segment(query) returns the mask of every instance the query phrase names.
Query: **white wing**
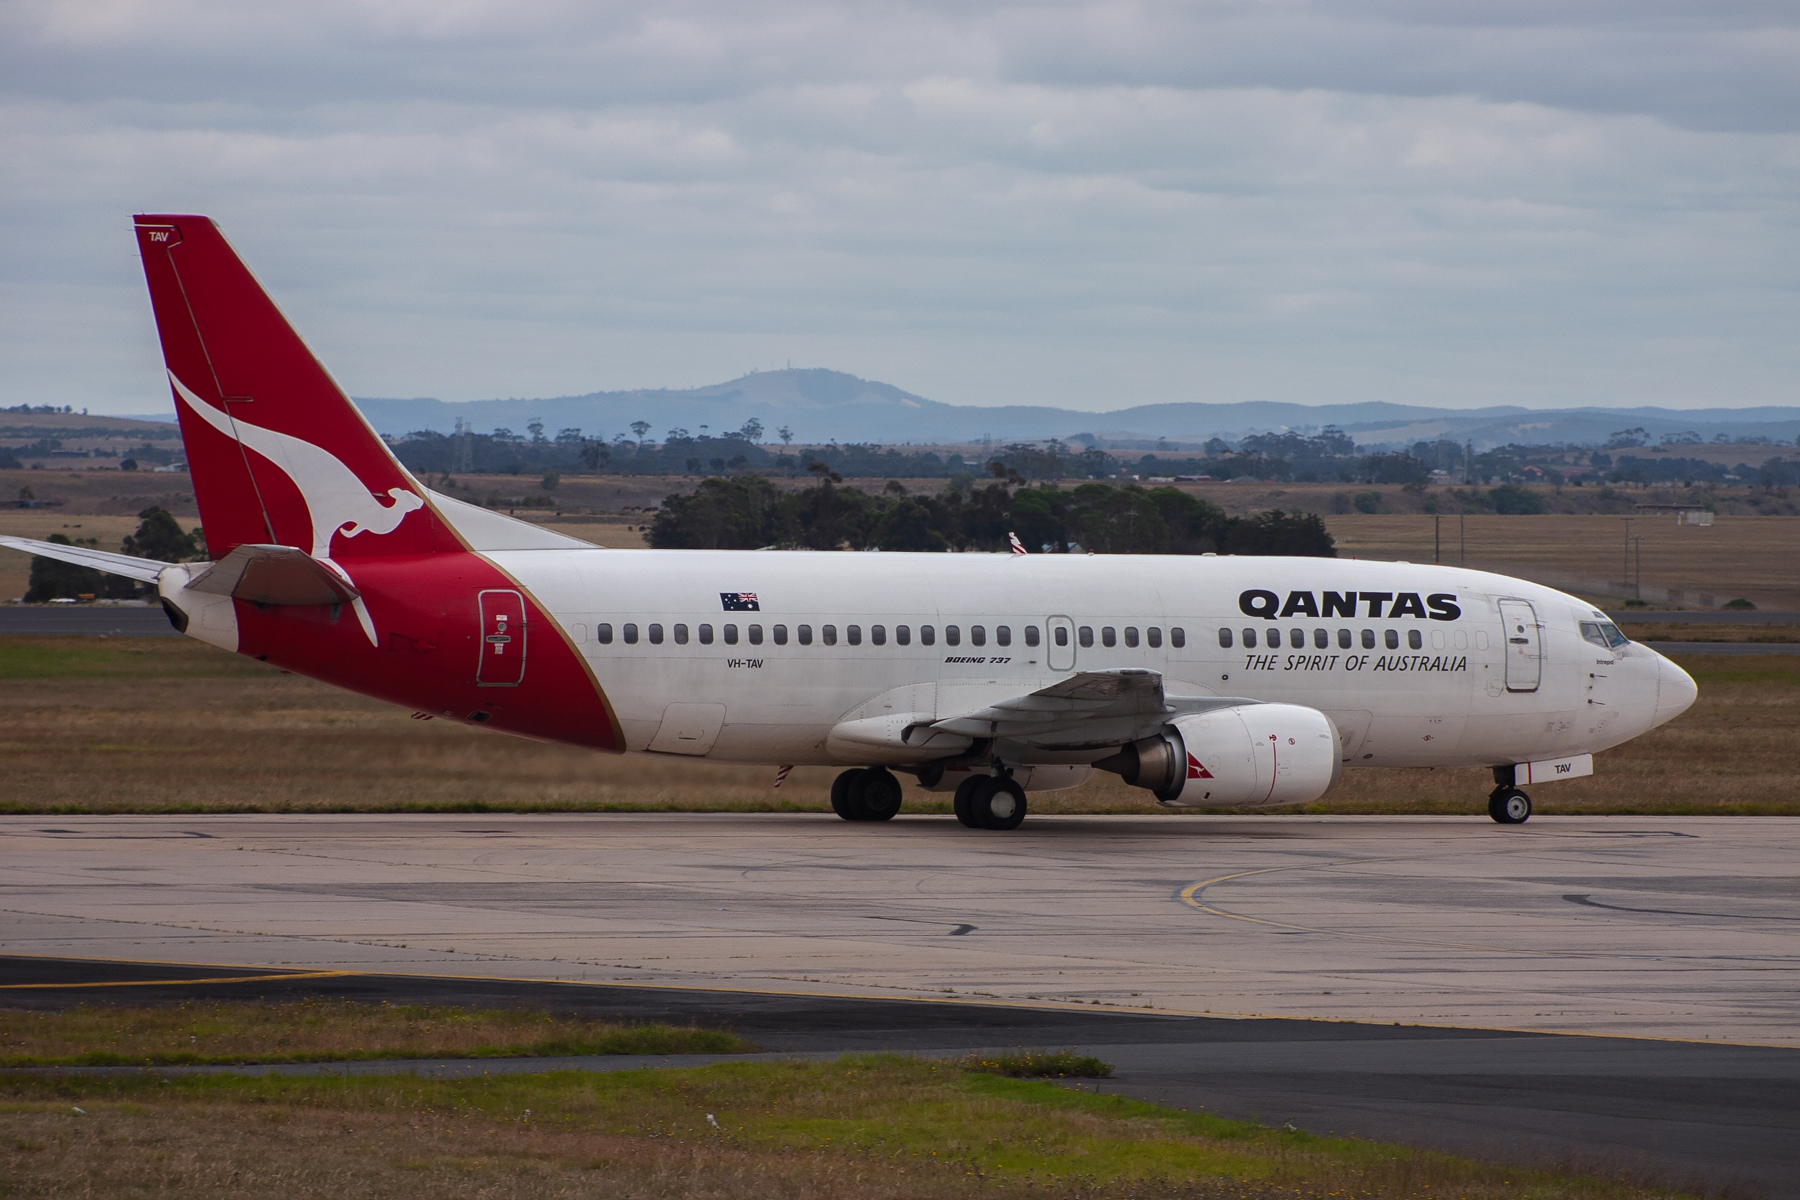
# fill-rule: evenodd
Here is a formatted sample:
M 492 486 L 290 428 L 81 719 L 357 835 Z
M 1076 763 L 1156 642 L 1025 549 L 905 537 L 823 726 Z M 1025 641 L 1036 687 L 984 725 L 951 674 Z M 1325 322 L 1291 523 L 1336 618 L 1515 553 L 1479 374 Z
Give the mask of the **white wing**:
M 1105 671 L 1081 672 L 1036 691 L 933 723 L 933 729 L 973 738 L 993 738 L 1021 742 L 1046 749 L 1082 749 L 1122 744 L 1155 734 L 1174 715 L 1259 703 L 1253 699 L 1237 697 L 1185 697 L 1165 695 L 1161 673 L 1142 668 L 1125 668 Z

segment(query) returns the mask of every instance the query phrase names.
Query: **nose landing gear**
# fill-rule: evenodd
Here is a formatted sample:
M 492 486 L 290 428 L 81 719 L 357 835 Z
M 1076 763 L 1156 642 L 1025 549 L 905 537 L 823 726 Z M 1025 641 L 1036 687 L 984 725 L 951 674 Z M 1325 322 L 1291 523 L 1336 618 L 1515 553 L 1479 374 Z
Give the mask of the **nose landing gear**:
M 847 770 L 834 779 L 831 790 L 831 805 L 838 816 L 849 821 L 884 821 L 892 819 L 899 811 L 903 797 L 900 782 L 884 768 L 875 767 Z
M 1509 784 L 1502 784 L 1494 789 L 1489 798 L 1488 812 L 1494 822 L 1506 825 L 1520 825 L 1528 820 L 1532 812 L 1532 801 L 1526 793 Z

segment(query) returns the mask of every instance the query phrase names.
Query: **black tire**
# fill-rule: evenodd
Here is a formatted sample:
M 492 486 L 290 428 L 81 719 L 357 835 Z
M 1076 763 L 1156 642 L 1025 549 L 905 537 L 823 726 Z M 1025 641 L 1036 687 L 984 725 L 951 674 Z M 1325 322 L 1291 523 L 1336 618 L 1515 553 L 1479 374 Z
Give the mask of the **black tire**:
M 903 799 L 902 785 L 894 775 L 882 768 L 871 768 L 862 773 L 862 778 L 850 790 L 851 805 L 859 814 L 858 819 L 877 822 L 891 820 L 900 810 Z
M 983 787 L 971 794 L 970 809 L 980 828 L 999 831 L 1013 830 L 1019 827 L 1025 816 L 1027 804 L 1024 791 L 1014 780 L 1003 778 L 988 777 L 983 779 Z
M 854 796 L 865 770 L 857 768 L 844 771 L 834 779 L 830 794 L 832 810 L 843 820 L 852 821 L 862 819 L 854 802 Z
M 983 786 L 990 777 L 979 775 L 971 775 L 959 784 L 954 795 L 953 810 L 960 823 L 969 829 L 983 828 L 974 816 L 971 799 L 975 791 Z
M 1495 790 L 1489 801 L 1489 816 L 1497 823 L 1505 825 L 1521 825 L 1528 821 L 1532 813 L 1532 801 L 1526 793 L 1516 788 L 1502 787 Z

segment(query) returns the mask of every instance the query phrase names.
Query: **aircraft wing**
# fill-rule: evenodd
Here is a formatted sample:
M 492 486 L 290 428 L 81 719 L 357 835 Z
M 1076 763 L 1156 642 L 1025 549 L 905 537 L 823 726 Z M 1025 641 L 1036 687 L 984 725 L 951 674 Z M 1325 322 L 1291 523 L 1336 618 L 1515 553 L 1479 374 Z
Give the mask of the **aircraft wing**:
M 11 536 L 0 536 L 0 546 L 76 565 L 152 583 L 156 582 L 162 571 L 172 564 L 79 546 L 61 544 Z
M 1174 715 L 1260 702 L 1241 697 L 1186 697 L 1165 695 L 1162 673 L 1142 668 L 1123 668 L 1104 671 L 1079 672 L 1039 690 L 934 722 L 933 729 L 973 738 L 995 738 L 1023 742 L 1044 748 L 1079 749 L 1120 744 L 1155 734 Z

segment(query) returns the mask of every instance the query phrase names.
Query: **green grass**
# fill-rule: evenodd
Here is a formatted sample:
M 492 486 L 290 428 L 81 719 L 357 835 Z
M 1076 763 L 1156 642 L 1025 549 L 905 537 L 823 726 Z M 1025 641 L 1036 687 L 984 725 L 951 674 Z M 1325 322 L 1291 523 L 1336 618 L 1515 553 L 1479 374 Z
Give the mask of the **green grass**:
M 173 678 L 226 678 L 264 676 L 277 673 L 274 668 L 187 638 L 22 637 L 0 637 L 0 680 L 109 678 L 130 679 Z
M 959 1063 L 967 1071 L 1018 1078 L 1058 1078 L 1065 1077 L 1103 1079 L 1113 1075 L 1113 1066 L 1096 1057 L 1076 1054 L 1073 1050 L 1053 1051 L 1037 1051 L 1017 1049 L 993 1054 L 973 1054 Z
M 312 1152 L 407 1163 L 427 1174 L 444 1163 L 412 1148 L 425 1131 L 439 1134 L 439 1153 L 468 1171 L 478 1158 L 496 1172 L 513 1155 L 548 1192 L 552 1168 L 580 1173 L 594 1189 L 658 1154 L 730 1168 L 731 1185 L 695 1194 L 745 1196 L 858 1194 L 939 1196 L 973 1194 L 1326 1197 L 1637 1197 L 1659 1194 L 1604 1180 L 1487 1164 L 1377 1143 L 1283 1129 L 899 1056 L 870 1054 L 823 1063 L 736 1063 L 697 1069 L 503 1076 L 451 1081 L 396 1077 L 242 1077 L 0 1078 L 0 1113 L 33 1148 L 13 1153 L 16 1164 L 53 1171 L 37 1129 L 67 1128 L 75 1107 L 88 1144 L 106 1127 L 164 1119 L 152 1142 L 165 1158 L 185 1119 L 225 1138 L 216 1154 L 227 1155 L 257 1129 L 297 1125 L 305 1114 L 330 1113 L 340 1135 Z M 858 1176 L 821 1192 L 788 1186 L 835 1161 Z M 257 1162 L 226 1163 L 239 1190 L 256 1191 Z
M 438 1005 L 369 1005 L 343 1001 L 313 999 L 283 1003 L 203 1001 L 156 1007 L 81 1005 L 54 1013 L 0 1009 L 0 1067 L 216 1065 L 453 1058 L 542 1057 L 621 1054 L 724 1054 L 754 1052 L 757 1046 L 728 1032 L 695 1028 L 617 1023 L 524 1010 L 481 1010 Z

